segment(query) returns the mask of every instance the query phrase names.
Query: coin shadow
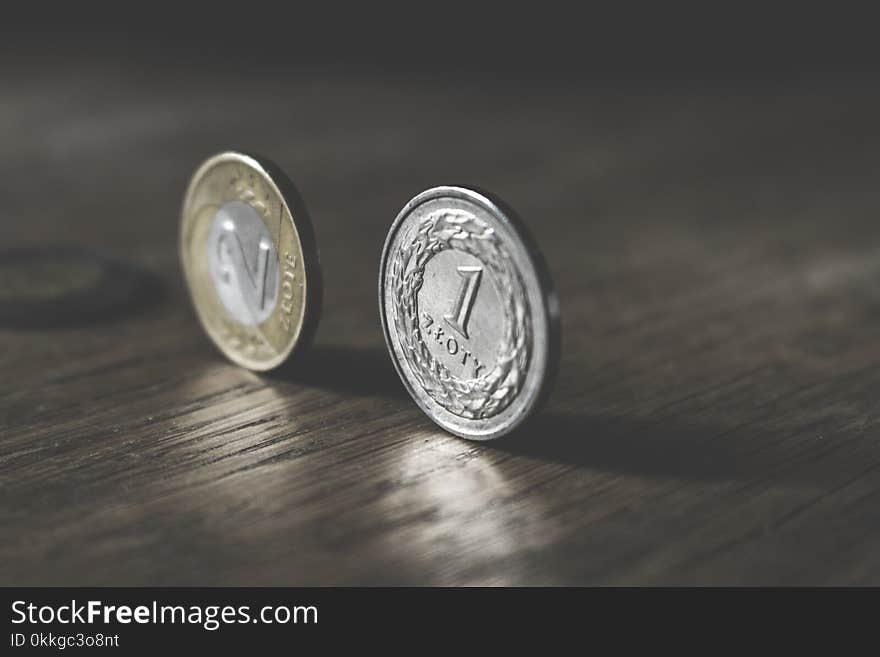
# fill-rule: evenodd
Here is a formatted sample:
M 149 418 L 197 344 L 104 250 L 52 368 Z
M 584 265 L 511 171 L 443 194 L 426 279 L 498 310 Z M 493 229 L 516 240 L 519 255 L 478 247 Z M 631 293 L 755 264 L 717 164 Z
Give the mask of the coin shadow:
M 135 263 L 113 259 L 102 254 L 65 247 L 47 247 L 40 249 L 21 249 L 3 253 L 0 259 L 8 260 L 41 258 L 50 261 L 56 258 L 76 258 L 99 268 L 100 274 L 97 280 L 89 287 L 59 294 L 47 301 L 22 298 L 12 307 L 4 307 L 0 313 L 0 324 L 5 327 L 22 330 L 33 329 L 59 330 L 97 325 L 129 316 L 137 316 L 149 311 L 164 295 L 165 290 L 159 278 L 151 271 Z
M 314 386 L 334 391 L 364 396 L 398 398 L 406 398 L 407 394 L 390 360 L 387 350 L 381 347 L 357 347 L 346 345 L 329 345 L 317 344 L 297 355 L 285 366 L 268 374 L 271 378 Z
M 490 444 L 491 448 L 507 453 L 601 471 L 711 481 L 749 478 L 778 467 L 787 460 L 778 436 L 768 435 L 752 436 L 744 442 L 723 427 L 695 427 L 675 426 L 664 420 L 637 419 L 622 417 L 592 417 L 588 414 L 548 412 L 540 414 L 523 427 L 504 439 Z M 805 474 L 795 469 L 782 476 L 800 478 Z
M 124 270 L 118 267 L 115 273 L 116 279 L 115 287 L 111 290 L 99 287 L 91 293 L 105 296 L 105 307 L 98 312 L 90 311 L 85 305 L 78 308 L 75 297 L 69 301 L 73 307 L 66 315 L 63 322 L 44 324 L 44 328 L 62 328 L 66 326 L 88 326 L 126 318 L 135 318 L 147 314 L 163 300 L 166 291 L 161 280 L 152 272 L 139 266 L 127 265 Z

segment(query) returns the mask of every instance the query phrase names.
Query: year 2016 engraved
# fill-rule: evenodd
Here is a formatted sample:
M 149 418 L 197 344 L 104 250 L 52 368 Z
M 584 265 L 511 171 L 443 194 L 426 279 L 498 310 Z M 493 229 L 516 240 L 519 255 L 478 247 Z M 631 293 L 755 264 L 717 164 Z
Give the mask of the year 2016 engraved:
M 281 287 L 281 309 L 282 307 L 281 322 L 282 326 L 286 332 L 290 332 L 291 328 L 291 315 L 293 308 L 294 287 L 296 258 L 285 251 L 284 256 L 284 268 Z
M 480 363 L 479 359 L 468 350 L 459 344 L 454 336 L 446 336 L 443 327 L 439 325 L 431 328 L 435 323 L 433 318 L 427 313 L 422 312 L 425 321 L 423 327 L 429 335 L 445 348 L 447 352 L 452 356 L 461 357 L 461 365 L 466 365 L 470 362 L 473 372 L 474 379 L 480 375 L 480 371 L 484 369 L 484 365 Z

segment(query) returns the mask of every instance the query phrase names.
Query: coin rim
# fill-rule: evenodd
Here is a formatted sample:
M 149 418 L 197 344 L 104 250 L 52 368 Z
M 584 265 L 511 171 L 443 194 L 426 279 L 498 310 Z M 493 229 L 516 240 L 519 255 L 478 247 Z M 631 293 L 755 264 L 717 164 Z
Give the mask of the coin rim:
M 319 253 L 313 225 L 301 195 L 292 181 L 276 163 L 267 157 L 251 152 L 229 150 L 210 156 L 199 165 L 190 180 L 185 193 L 181 211 L 180 230 L 180 256 L 191 301 L 203 330 L 222 354 L 231 361 L 250 370 L 263 372 L 275 369 L 289 361 L 293 355 L 306 349 L 313 340 L 321 314 L 323 299 L 323 284 Z M 228 353 L 211 332 L 193 293 L 187 261 L 185 238 L 186 211 L 196 188 L 208 170 L 219 163 L 237 162 L 254 170 L 269 184 L 286 208 L 299 243 L 306 280 L 303 317 L 297 338 L 289 343 L 286 349 L 275 358 L 264 362 L 253 362 L 236 353 Z
M 498 196 L 474 186 L 454 185 L 442 185 L 427 189 L 411 199 L 398 214 L 388 231 L 383 247 L 378 276 L 378 302 L 383 334 L 387 350 L 396 370 L 408 393 L 428 418 L 448 432 L 470 440 L 483 441 L 493 440 L 508 435 L 523 426 L 547 400 L 558 372 L 561 349 L 561 332 L 558 296 L 545 260 L 529 230 L 516 212 Z M 416 392 L 404 370 L 404 366 L 396 356 L 389 328 L 385 306 L 385 292 L 386 266 L 391 245 L 401 225 L 414 209 L 426 202 L 442 198 L 450 198 L 468 201 L 481 207 L 513 233 L 522 243 L 524 251 L 544 298 L 541 304 L 543 319 L 546 323 L 547 333 L 544 374 L 538 383 L 536 391 L 515 420 L 503 428 L 485 433 L 473 434 L 448 426 L 433 414 Z

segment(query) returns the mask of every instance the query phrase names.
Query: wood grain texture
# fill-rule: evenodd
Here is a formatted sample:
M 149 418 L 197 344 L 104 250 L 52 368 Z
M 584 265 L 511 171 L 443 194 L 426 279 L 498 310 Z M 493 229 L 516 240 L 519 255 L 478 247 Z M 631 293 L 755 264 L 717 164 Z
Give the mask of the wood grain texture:
M 0 333 L 0 584 L 333 584 L 880 584 L 880 230 L 876 117 L 880 98 L 869 85 L 828 81 L 720 85 L 517 81 L 497 79 L 152 69 L 85 59 L 33 70 L 8 70 L 0 87 L 0 238 L 5 247 L 70 243 L 126 259 L 152 271 L 162 290 L 131 314 L 80 326 Z M 382 343 L 375 287 L 382 242 L 395 214 L 415 192 L 440 183 L 472 183 L 492 190 L 518 209 L 541 244 L 560 292 L 564 340 L 560 375 L 547 408 L 519 435 L 498 444 L 474 444 L 443 433 L 421 414 L 398 380 Z M 287 371 L 262 377 L 227 363 L 202 335 L 185 291 L 177 253 L 179 206 L 187 180 L 201 158 L 228 147 L 264 152 L 289 172 L 310 208 L 321 250 L 327 296 L 314 350 Z

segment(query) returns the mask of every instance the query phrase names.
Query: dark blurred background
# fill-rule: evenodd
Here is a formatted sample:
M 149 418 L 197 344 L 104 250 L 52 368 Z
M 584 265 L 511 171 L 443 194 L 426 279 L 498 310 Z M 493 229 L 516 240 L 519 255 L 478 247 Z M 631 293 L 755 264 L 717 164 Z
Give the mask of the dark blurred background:
M 1 28 L 4 63 L 16 67 L 28 61 L 84 56 L 136 63 L 173 61 L 183 69 L 206 67 L 303 69 L 340 67 L 350 71 L 480 74 L 553 78 L 648 79 L 666 77 L 715 81 L 729 79 L 762 79 L 819 74 L 844 74 L 876 71 L 876 50 L 870 14 L 780 3 L 739 3 L 721 6 L 702 3 L 503 3 L 499 2 L 385 3 L 196 3 L 185 1 L 163 6 L 143 3 L 84 2 L 75 4 L 31 3 L 7 8 Z

